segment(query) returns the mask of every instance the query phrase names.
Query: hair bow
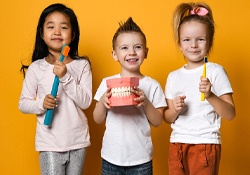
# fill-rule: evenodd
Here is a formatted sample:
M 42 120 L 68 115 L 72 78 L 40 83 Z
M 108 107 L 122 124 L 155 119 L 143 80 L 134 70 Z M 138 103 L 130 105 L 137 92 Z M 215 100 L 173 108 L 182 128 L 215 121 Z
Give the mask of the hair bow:
M 201 7 L 198 7 L 190 11 L 190 14 L 194 15 L 195 14 L 201 16 L 205 16 L 208 12 L 209 11 L 205 8 Z

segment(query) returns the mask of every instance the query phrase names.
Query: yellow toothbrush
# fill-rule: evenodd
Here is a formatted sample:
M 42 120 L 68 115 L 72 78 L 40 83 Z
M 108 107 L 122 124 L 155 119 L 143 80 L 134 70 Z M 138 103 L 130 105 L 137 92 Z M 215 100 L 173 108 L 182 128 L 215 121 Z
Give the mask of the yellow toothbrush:
M 203 71 L 202 78 L 205 78 L 206 76 L 206 64 L 208 61 L 208 59 L 206 55 L 204 58 L 204 62 Z M 205 94 L 203 93 L 201 93 L 201 101 L 204 101 L 205 99 Z

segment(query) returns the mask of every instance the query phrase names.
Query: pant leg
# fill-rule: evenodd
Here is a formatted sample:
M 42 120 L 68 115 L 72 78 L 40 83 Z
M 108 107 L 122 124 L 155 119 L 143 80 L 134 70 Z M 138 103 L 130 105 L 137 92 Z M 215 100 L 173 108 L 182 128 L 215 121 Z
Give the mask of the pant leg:
M 124 168 L 121 166 L 119 166 L 112 164 L 104 159 L 102 159 L 102 170 L 101 175 L 124 175 L 125 171 L 124 173 Z
M 132 166 L 120 166 L 112 164 L 107 161 L 103 159 L 102 160 L 102 175 L 151 175 L 153 174 L 152 165 L 152 161 L 150 161 L 146 163 L 138 165 Z
M 40 162 L 40 166 L 41 174 L 44 175 L 65 175 L 65 169 L 67 161 L 65 158 L 65 151 L 64 153 L 50 152 L 40 152 L 39 157 Z
M 69 151 L 69 154 L 68 163 L 66 167 L 66 175 L 82 175 L 83 171 L 84 162 L 86 154 L 86 148 L 82 148 L 82 149 L 73 150 Z
M 187 159 L 189 159 L 189 168 L 190 174 L 195 175 L 218 175 L 219 170 L 219 166 L 221 155 L 221 145 L 219 144 L 199 144 L 194 146 L 193 148 L 189 149 L 189 153 Z
M 183 162 L 183 157 L 182 144 L 180 143 L 170 143 L 169 150 L 168 165 L 169 171 L 169 175 L 186 175 L 185 172 Z
M 152 161 L 148 161 L 150 162 L 147 162 L 143 164 L 132 166 L 125 167 L 125 175 L 151 175 L 153 174 L 153 170 Z

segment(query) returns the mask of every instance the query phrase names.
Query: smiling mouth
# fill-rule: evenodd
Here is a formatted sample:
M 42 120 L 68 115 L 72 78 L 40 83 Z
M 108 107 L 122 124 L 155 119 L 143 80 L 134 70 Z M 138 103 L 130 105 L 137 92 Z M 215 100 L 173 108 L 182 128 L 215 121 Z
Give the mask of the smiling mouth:
M 125 61 L 130 62 L 135 62 L 139 60 L 140 59 L 128 59 Z
M 189 51 L 189 53 L 194 54 L 198 54 L 202 52 L 200 51 Z
M 57 38 L 55 38 L 51 40 L 55 41 L 62 41 L 64 39 Z

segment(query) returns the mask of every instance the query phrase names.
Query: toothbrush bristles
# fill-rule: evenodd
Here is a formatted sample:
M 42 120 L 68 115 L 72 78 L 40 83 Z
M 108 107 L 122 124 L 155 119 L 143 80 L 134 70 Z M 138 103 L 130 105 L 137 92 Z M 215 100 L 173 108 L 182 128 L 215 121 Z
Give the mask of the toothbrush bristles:
M 206 55 L 204 58 L 204 63 L 207 63 L 208 61 L 208 59 Z

